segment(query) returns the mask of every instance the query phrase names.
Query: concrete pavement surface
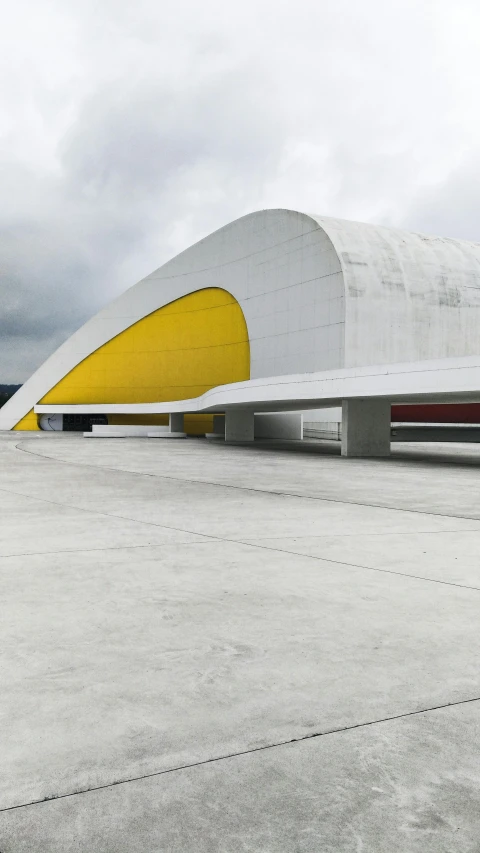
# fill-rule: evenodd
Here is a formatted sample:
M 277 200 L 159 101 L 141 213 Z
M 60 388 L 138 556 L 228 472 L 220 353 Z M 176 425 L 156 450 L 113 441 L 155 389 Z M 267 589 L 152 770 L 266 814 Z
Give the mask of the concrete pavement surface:
M 473 445 L 395 445 L 389 460 L 342 459 L 336 444 L 262 442 L 246 448 L 200 439 L 164 443 L 143 438 L 84 440 L 80 435 L 4 433 L 0 435 L 0 581 L 2 592 L 0 726 L 0 853 L 177 853 L 331 853 L 477 853 L 480 849 L 480 449 Z

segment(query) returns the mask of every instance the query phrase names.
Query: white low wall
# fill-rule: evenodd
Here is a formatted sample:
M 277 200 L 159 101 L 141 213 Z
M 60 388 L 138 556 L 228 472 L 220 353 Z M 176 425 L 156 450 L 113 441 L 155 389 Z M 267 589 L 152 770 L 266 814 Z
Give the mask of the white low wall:
M 168 431 L 168 427 L 156 427 L 152 425 L 146 425 L 137 424 L 133 425 L 92 425 L 92 434 L 97 435 L 109 435 L 120 434 L 128 436 L 148 436 L 148 433 L 154 431 Z
M 304 423 L 304 438 L 314 438 L 319 439 L 341 441 L 342 424 L 338 422 L 316 422 L 314 423 Z
M 255 438 L 266 438 L 290 440 L 303 440 L 303 414 L 297 413 L 278 413 L 256 414 L 254 421 L 254 434 Z

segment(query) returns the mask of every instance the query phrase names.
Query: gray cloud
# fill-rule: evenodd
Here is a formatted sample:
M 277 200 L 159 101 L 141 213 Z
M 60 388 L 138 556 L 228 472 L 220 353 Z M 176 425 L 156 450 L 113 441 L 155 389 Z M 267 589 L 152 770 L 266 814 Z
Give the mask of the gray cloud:
M 480 243 L 480 157 L 476 154 L 468 157 L 443 180 L 422 189 L 418 193 L 405 213 L 404 220 L 412 230 L 424 231 L 427 233 L 464 239 Z
M 471 110 L 471 81 L 480 61 L 474 34 L 480 15 L 473 2 L 459 0 L 453 12 L 446 0 L 403 0 L 329 3 L 316 0 L 231 4 L 182 0 L 168 6 L 154 2 L 45 0 L 39 5 L 20 0 L 5 13 L 0 43 L 0 72 L 3 82 L 0 105 L 0 382 L 23 381 L 57 345 L 102 305 L 183 248 L 233 218 L 260 207 L 289 207 L 477 239 L 478 173 L 474 155 L 480 125 Z

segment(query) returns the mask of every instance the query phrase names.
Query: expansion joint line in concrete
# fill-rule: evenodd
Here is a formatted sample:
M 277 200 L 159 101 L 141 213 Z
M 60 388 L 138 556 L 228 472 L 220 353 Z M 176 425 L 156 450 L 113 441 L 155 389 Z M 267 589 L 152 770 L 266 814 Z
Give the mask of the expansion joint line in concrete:
M 339 734 L 412 717 L 424 715 L 433 712 L 475 703 L 480 701 L 480 696 L 442 704 L 373 720 L 313 733 L 303 736 L 214 757 L 162 770 L 118 780 L 112 782 L 62 794 L 54 795 L 11 806 L 0 808 L 0 813 L 7 812 L 56 801 L 132 783 L 137 782 L 207 765 L 275 749 L 331 735 Z
M 44 551 L 26 552 L 10 554 L 0 554 L 0 560 L 21 557 L 27 557 L 45 556 L 63 554 L 79 554 L 95 552 L 121 551 L 126 550 L 154 548 L 163 548 L 168 545 L 173 546 L 200 545 L 209 544 L 209 541 L 195 542 L 188 540 L 184 541 L 178 540 L 166 540 L 157 542 L 140 545 L 126 545 L 91 548 L 77 548 L 63 549 Z
M 104 465 L 97 465 L 69 460 L 59 459 L 21 447 L 19 442 L 14 448 L 19 451 L 53 463 L 104 470 L 127 475 L 186 483 L 191 485 L 208 486 L 221 489 L 257 493 L 279 497 L 363 507 L 411 514 L 445 518 L 461 519 L 471 521 L 480 521 L 479 516 L 440 512 L 428 511 L 420 509 L 406 509 L 401 507 L 321 496 L 300 494 L 295 492 L 279 491 L 257 488 L 250 486 L 243 486 L 206 480 L 198 480 L 189 478 L 175 477 L 169 475 L 135 471 Z
M 296 552 L 236 539 L 220 536 L 213 534 L 202 533 L 188 529 L 149 521 L 144 521 L 98 510 L 93 510 L 86 508 L 34 496 L 27 495 L 23 493 L 0 488 L 2 492 L 28 498 L 32 500 L 72 509 L 90 514 L 127 521 L 134 523 L 196 536 L 203 539 L 203 542 L 170 542 L 149 544 L 148 546 L 121 546 L 117 550 L 130 547 L 155 547 L 167 544 L 193 546 L 219 542 L 225 542 L 251 548 L 257 548 L 283 554 L 289 554 L 332 564 L 382 573 L 386 573 L 426 582 L 468 589 L 480 592 L 480 588 L 462 584 L 400 572 L 336 560 L 324 557 Z M 0 555 L 0 559 L 19 556 L 35 556 L 35 554 Z M 85 550 L 111 550 L 109 549 L 78 549 L 79 554 Z M 68 551 L 64 553 L 74 553 L 78 551 Z M 39 556 L 45 552 L 38 552 Z
M 385 573 L 418 580 L 476 591 L 480 591 L 480 587 L 473 586 L 416 575 L 405 572 L 396 571 L 392 569 L 385 569 L 333 559 L 290 550 L 286 550 L 269 546 L 253 543 L 249 541 L 245 542 L 241 540 L 224 540 L 227 541 L 235 541 L 241 544 L 247 545 L 279 553 L 303 557 L 323 562 L 331 563 L 336 565 L 343 566 L 381 573 Z
M 242 540 L 219 536 L 214 534 L 207 534 L 184 528 L 148 521 L 140 520 L 98 510 L 94 510 L 35 496 L 28 495 L 24 493 L 0 488 L 4 493 L 17 495 L 33 500 L 96 515 L 127 521 L 142 525 L 152 526 L 158 528 L 196 536 L 202 538 L 205 542 L 181 543 L 170 543 L 175 544 L 198 545 L 210 542 L 225 542 L 241 545 L 252 548 L 258 548 L 284 554 L 289 554 L 328 563 L 381 573 L 386 573 L 436 584 L 451 586 L 480 592 L 480 588 L 463 584 L 401 572 L 331 559 L 329 558 L 295 552 Z M 54 460 L 50 457 L 45 457 L 41 457 L 50 461 L 59 461 L 63 464 L 78 464 L 83 467 L 98 467 L 80 463 L 70 463 L 63 460 Z M 137 476 L 157 476 L 145 474 L 137 474 Z M 177 479 L 175 478 L 164 478 L 159 474 L 159 479 Z M 432 513 L 418 513 L 416 514 L 436 515 Z M 107 468 L 118 473 L 119 469 Z M 374 506 L 367 504 L 355 504 L 362 506 Z M 400 508 L 399 512 L 409 512 Z M 340 504 L 349 502 L 335 501 Z M 37 456 L 29 451 L 22 451 Z M 228 486 L 225 488 L 242 488 Z M 262 491 L 246 489 L 245 491 Z M 441 516 L 456 518 L 457 516 Z M 148 547 L 156 547 L 151 543 Z M 12 557 L 23 555 L 7 555 Z M 268 495 L 273 492 L 263 492 Z M 222 488 L 222 484 L 215 484 Z M 469 517 L 460 517 L 469 520 Z M 186 481 L 196 483 L 198 481 Z M 122 472 L 126 473 L 136 473 L 134 472 Z
M 150 543 L 146 545 L 135 545 L 113 546 L 102 548 L 92 548 L 62 549 L 54 551 L 26 552 L 14 554 L 0 554 L 0 560 L 27 556 L 31 557 L 61 554 L 80 554 L 94 552 L 114 551 L 151 548 L 162 548 L 166 545 L 196 547 L 223 542 L 240 545 L 251 548 L 258 548 L 276 553 L 296 556 L 325 563 L 331 563 L 336 565 L 381 573 L 385 573 L 406 578 L 471 590 L 480 592 L 480 587 L 473 586 L 391 570 L 374 567 L 293 551 L 258 544 L 253 542 L 233 539 L 206 534 L 195 533 L 196 536 L 203 537 L 203 541 L 174 541 L 166 540 L 162 542 Z M 181 528 L 166 527 L 166 529 L 176 530 L 180 532 L 191 533 Z M 153 522 L 139 522 L 155 526 Z M 108 516 L 121 519 L 121 516 Z

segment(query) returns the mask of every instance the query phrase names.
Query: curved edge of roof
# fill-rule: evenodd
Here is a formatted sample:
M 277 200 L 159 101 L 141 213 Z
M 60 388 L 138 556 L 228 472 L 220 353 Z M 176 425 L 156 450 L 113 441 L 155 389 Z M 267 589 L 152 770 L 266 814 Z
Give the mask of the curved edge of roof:
M 336 254 L 334 246 L 323 226 L 315 217 L 301 211 L 279 208 L 273 208 L 248 213 L 212 232 L 176 255 L 113 299 L 78 329 L 49 356 L 0 410 L 0 430 L 11 430 L 49 390 L 90 354 L 152 312 L 193 291 L 189 288 L 185 289 L 178 285 L 171 289 L 166 298 L 160 298 L 157 290 L 155 304 L 142 305 L 141 292 L 151 282 L 159 278 L 173 278 L 167 275 L 170 267 L 183 261 L 220 235 L 239 227 L 241 223 L 263 217 L 283 215 L 314 223 L 330 242 L 332 250 Z M 127 307 L 133 295 L 141 309 L 128 316 L 122 315 L 122 306 Z M 337 255 L 338 262 L 341 270 L 340 260 Z M 232 263 L 238 259 L 232 258 Z

